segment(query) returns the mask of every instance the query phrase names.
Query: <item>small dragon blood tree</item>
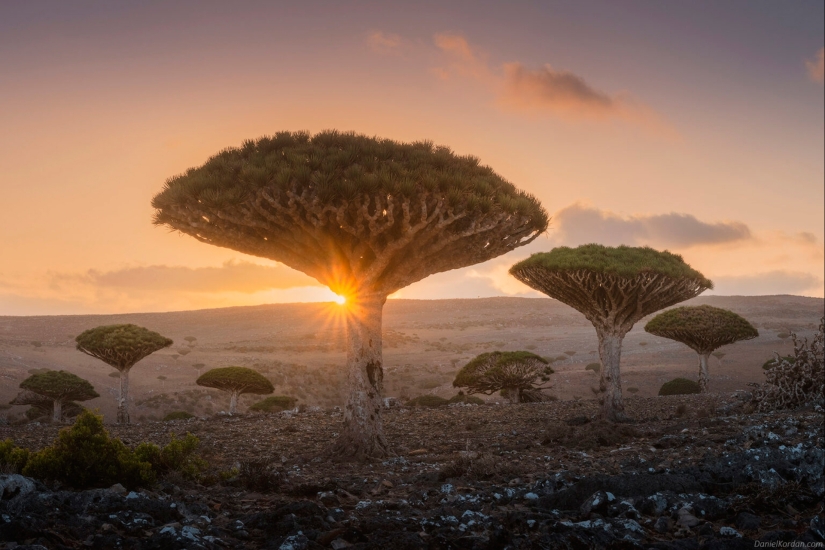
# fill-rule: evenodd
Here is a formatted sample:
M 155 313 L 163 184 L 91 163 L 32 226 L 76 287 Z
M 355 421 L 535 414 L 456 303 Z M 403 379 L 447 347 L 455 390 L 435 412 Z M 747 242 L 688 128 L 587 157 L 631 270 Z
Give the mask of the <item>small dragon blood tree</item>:
M 644 328 L 648 333 L 678 341 L 696 351 L 699 357 L 699 375 L 698 382 L 701 393 L 707 393 L 709 380 L 708 369 L 708 357 L 719 347 L 739 341 L 758 337 L 758 332 L 746 319 L 731 311 L 706 305 L 700 306 L 686 306 L 672 309 L 661 313 L 648 322 Z
M 63 417 L 63 404 L 69 404 L 76 405 L 75 401 L 85 401 L 99 397 L 91 383 L 71 373 L 62 370 L 58 371 L 49 370 L 49 371 L 33 375 L 22 381 L 19 386 L 23 391 L 11 404 L 23 404 L 30 405 L 38 409 L 42 409 L 44 400 L 48 402 L 53 413 L 52 422 L 60 422 Z M 39 400 L 30 394 L 40 396 Z
M 130 424 L 128 408 L 129 371 L 137 362 L 156 351 L 172 345 L 173 341 L 155 332 L 142 327 L 130 324 L 100 326 L 86 331 L 76 337 L 77 346 L 78 350 L 102 361 L 118 370 L 120 374 L 120 390 L 118 398 L 117 419 L 117 424 Z
M 624 421 L 629 419 L 624 412 L 620 374 L 620 361 L 622 340 L 635 323 L 647 315 L 695 296 L 712 287 L 711 281 L 685 263 L 681 257 L 666 251 L 662 252 L 646 247 L 608 247 L 596 244 L 588 244 L 576 248 L 558 247 L 547 253 L 537 253 L 511 267 L 510 274 L 527 285 L 578 310 L 594 325 L 598 337 L 601 362 L 600 390 L 605 393 L 600 417 L 612 421 Z
M 237 407 L 237 402 L 239 395 L 248 393 L 260 395 L 274 393 L 274 388 L 271 382 L 261 374 L 249 368 L 232 366 L 221 368 L 212 369 L 201 375 L 196 381 L 196 385 L 213 388 L 230 393 L 229 414 L 235 414 Z
M 547 382 L 550 374 L 554 372 L 546 359 L 526 351 L 516 351 L 514 352 L 494 352 L 481 354 L 472 360 L 459 371 L 453 383 L 453 387 L 466 388 L 468 395 L 479 393 L 490 395 L 499 391 L 504 391 L 513 403 L 517 403 L 532 400 L 535 393 L 546 387 L 536 383 L 540 381 Z
M 382 309 L 388 295 L 430 275 L 483 262 L 529 243 L 547 229 L 548 215 L 536 199 L 518 189 L 473 157 L 455 155 L 447 147 L 435 147 L 431 142 L 403 143 L 328 130 L 317 134 L 283 132 L 222 151 L 207 162 L 167 181 L 164 190 L 154 197 L 155 223 L 189 234 L 200 241 L 281 262 L 312 277 L 346 299 L 347 337 L 347 378 L 350 391 L 341 434 L 330 451 L 338 459 L 362 459 L 385 456 L 389 453 L 381 419 L 383 376 L 382 335 Z

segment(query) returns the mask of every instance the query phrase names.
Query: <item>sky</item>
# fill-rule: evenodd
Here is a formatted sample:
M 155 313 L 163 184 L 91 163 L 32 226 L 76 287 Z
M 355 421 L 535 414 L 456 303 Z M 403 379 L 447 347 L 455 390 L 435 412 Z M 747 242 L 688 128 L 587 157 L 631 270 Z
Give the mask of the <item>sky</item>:
M 825 202 L 825 114 L 823 84 L 824 3 L 818 0 L 653 2 L 649 1 L 377 2 L 44 1 L 0 2 L 0 315 L 38 315 L 180 310 L 268 303 L 330 300 L 333 294 L 310 277 L 275 262 L 208 245 L 152 225 L 151 199 L 169 177 L 201 164 L 218 151 L 278 131 L 338 129 L 406 141 L 426 139 L 476 157 L 517 186 L 537 196 L 552 217 L 548 231 L 531 244 L 483 264 L 432 276 L 399 291 L 394 297 L 424 299 L 539 295 L 506 274 L 509 266 L 532 253 L 593 242 L 609 245 L 651 246 L 676 252 L 716 284 L 712 293 L 723 295 L 791 294 L 823 297 Z

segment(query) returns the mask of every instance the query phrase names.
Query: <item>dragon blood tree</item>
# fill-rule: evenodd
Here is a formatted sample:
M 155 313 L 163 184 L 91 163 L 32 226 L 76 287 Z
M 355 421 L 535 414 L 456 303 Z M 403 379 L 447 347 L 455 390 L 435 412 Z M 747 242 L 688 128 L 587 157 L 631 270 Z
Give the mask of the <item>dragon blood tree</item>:
M 201 375 L 196 381 L 196 385 L 213 388 L 230 393 L 229 414 L 235 414 L 237 407 L 237 402 L 239 395 L 248 393 L 260 395 L 274 393 L 274 388 L 271 382 L 261 374 L 249 368 L 232 366 L 221 368 L 212 369 Z
M 75 401 L 85 401 L 99 397 L 91 383 L 71 373 L 64 371 L 50 371 L 32 375 L 20 383 L 19 387 L 23 390 L 10 404 L 17 405 L 29 405 L 35 409 L 52 412 L 52 422 L 59 422 L 63 419 L 64 414 L 73 412 L 77 414 L 79 406 Z
M 518 403 L 533 400 L 536 392 L 544 388 L 539 382 L 548 382 L 550 374 L 554 372 L 546 359 L 532 353 L 523 351 L 513 352 L 494 352 L 481 354 L 473 359 L 457 373 L 453 386 L 459 388 L 466 388 L 468 395 L 479 393 L 490 395 L 499 391 L 504 391 L 513 403 Z
M 594 244 L 588 244 L 576 248 L 558 247 L 547 253 L 538 253 L 511 267 L 510 274 L 527 285 L 578 310 L 594 325 L 599 341 L 599 352 L 602 365 L 599 389 L 605 394 L 601 414 L 602 418 L 613 421 L 627 420 L 622 399 L 620 373 L 620 361 L 622 340 L 635 323 L 647 315 L 695 296 L 712 287 L 711 281 L 685 263 L 681 257 L 666 251 L 662 252 L 646 247 L 610 247 Z
M 709 380 L 708 369 L 708 357 L 719 347 L 742 340 L 752 339 L 758 337 L 758 332 L 746 319 L 731 311 L 706 305 L 675 308 L 661 313 L 648 322 L 644 328 L 648 333 L 678 341 L 696 351 L 699 357 L 699 375 L 698 382 L 701 393 L 707 393 Z
M 347 335 L 347 376 L 350 393 L 344 413 L 344 426 L 331 451 L 340 459 L 387 456 L 388 450 L 380 416 L 383 373 L 381 322 L 383 306 L 388 295 L 430 275 L 483 262 L 531 242 L 548 227 L 548 215 L 535 198 L 519 190 L 474 158 L 454 155 L 449 149 L 422 142 L 408 144 L 329 130 L 315 135 L 286 132 L 244 143 L 241 148 L 224 150 L 200 166 L 167 181 L 164 190 L 154 197 L 155 223 L 184 232 L 203 242 L 274 260 L 310 275 L 346 299 Z
M 76 337 L 76 346 L 78 350 L 102 361 L 118 370 L 120 374 L 120 389 L 118 398 L 117 419 L 117 424 L 126 424 L 130 423 L 128 407 L 129 372 L 134 365 L 142 359 L 158 350 L 172 345 L 173 341 L 155 332 L 142 327 L 131 324 L 101 326 L 85 331 Z

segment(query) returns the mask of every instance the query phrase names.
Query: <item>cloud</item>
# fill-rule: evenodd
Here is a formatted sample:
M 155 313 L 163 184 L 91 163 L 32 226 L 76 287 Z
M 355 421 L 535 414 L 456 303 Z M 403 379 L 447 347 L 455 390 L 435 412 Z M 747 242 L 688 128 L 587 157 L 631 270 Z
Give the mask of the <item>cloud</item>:
M 402 38 L 396 34 L 390 34 L 379 31 L 373 31 L 366 37 L 366 43 L 374 52 L 383 54 L 396 53 L 399 51 L 402 46 L 403 42 Z
M 443 55 L 446 63 L 433 71 L 440 79 L 447 80 L 456 76 L 475 80 L 483 84 L 493 92 L 499 107 L 532 115 L 550 115 L 570 119 L 621 119 L 638 124 L 671 137 L 675 134 L 653 110 L 634 100 L 627 94 L 612 94 L 599 90 L 580 76 L 570 71 L 557 70 L 548 65 L 533 70 L 518 62 L 505 63 L 499 67 L 492 67 L 485 53 L 469 43 L 465 37 L 457 34 L 436 34 L 433 41 Z
M 253 293 L 268 290 L 317 285 L 316 281 L 310 277 L 280 264 L 273 266 L 266 266 L 244 261 L 229 260 L 220 267 L 208 267 L 194 268 L 179 266 L 158 265 L 141 267 L 132 267 L 111 271 L 90 270 L 81 275 L 52 273 L 52 284 L 58 286 L 62 284 L 85 284 L 99 288 L 164 292 L 169 291 L 203 293 L 228 292 Z
M 709 294 L 726 295 L 766 295 L 789 294 L 823 296 L 823 280 L 810 273 L 778 270 L 750 275 L 736 276 L 721 276 L 713 277 L 715 288 Z
M 814 59 L 805 62 L 809 78 L 815 82 L 822 83 L 825 81 L 825 48 L 821 48 L 816 54 Z
M 551 230 L 557 240 L 564 244 L 572 246 L 594 242 L 610 246 L 625 245 L 654 245 L 681 248 L 685 248 L 697 245 L 710 245 L 751 240 L 752 235 L 748 226 L 740 222 L 723 222 L 709 223 L 698 220 L 694 215 L 679 213 L 623 216 L 579 203 L 575 203 L 557 212 L 552 218 Z

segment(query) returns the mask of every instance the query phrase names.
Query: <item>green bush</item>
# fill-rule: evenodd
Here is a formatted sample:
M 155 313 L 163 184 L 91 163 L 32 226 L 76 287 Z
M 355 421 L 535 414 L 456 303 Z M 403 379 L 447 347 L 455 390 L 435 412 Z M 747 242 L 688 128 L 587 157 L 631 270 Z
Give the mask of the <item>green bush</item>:
M 186 411 L 173 411 L 164 416 L 163 421 L 185 420 L 194 417 L 194 415 Z
M 102 417 L 85 410 L 78 417 L 75 423 L 70 427 L 62 429 L 53 445 L 31 455 L 22 471 L 23 475 L 40 479 L 58 481 L 73 488 L 106 487 L 119 483 L 131 488 L 151 484 L 155 479 L 155 474 L 150 463 L 142 461 L 119 440 L 110 438 L 102 423 Z
M 255 403 L 250 407 L 250 410 L 260 412 L 277 412 L 294 408 L 297 401 L 296 398 L 285 396 L 272 396 Z
M 407 405 L 411 406 L 432 407 L 439 407 L 448 404 L 448 400 L 434 395 L 423 395 L 410 400 Z
M 136 447 L 134 454 L 139 460 L 149 463 L 156 474 L 163 475 L 173 471 L 178 472 L 186 479 L 195 480 L 206 469 L 207 463 L 195 454 L 199 441 L 197 437 L 188 433 L 183 439 L 176 439 L 174 433 L 170 442 L 162 448 L 150 443 L 142 443 Z
M 8 440 L 0 443 L 0 466 L 18 470 L 24 475 L 42 480 L 55 481 L 76 489 L 96 487 L 107 487 L 119 482 L 128 488 L 150 485 L 160 476 L 175 470 L 188 479 L 195 479 L 206 467 L 206 462 L 194 454 L 200 440 L 190 433 L 181 439 L 173 438 L 163 449 L 151 443 L 142 443 L 133 451 L 126 447 L 119 439 L 111 438 L 103 426 L 102 417 L 85 409 L 72 426 L 61 430 L 54 444 L 35 453 L 16 447 Z
M 676 395 L 696 394 L 700 393 L 700 388 L 698 383 L 692 380 L 681 378 L 677 378 L 663 384 L 658 393 L 659 396 Z
M 479 405 L 483 405 L 485 402 L 480 398 L 475 396 L 467 395 L 459 393 L 447 401 L 448 404 L 459 403 L 466 403 Z
M 28 449 L 16 447 L 10 438 L 0 442 L 0 469 L 17 473 L 21 472 L 30 458 L 30 453 Z
M 593 372 L 599 375 L 601 367 L 601 364 L 597 362 L 595 362 L 588 364 L 585 368 L 586 372 L 588 370 L 594 371 Z

